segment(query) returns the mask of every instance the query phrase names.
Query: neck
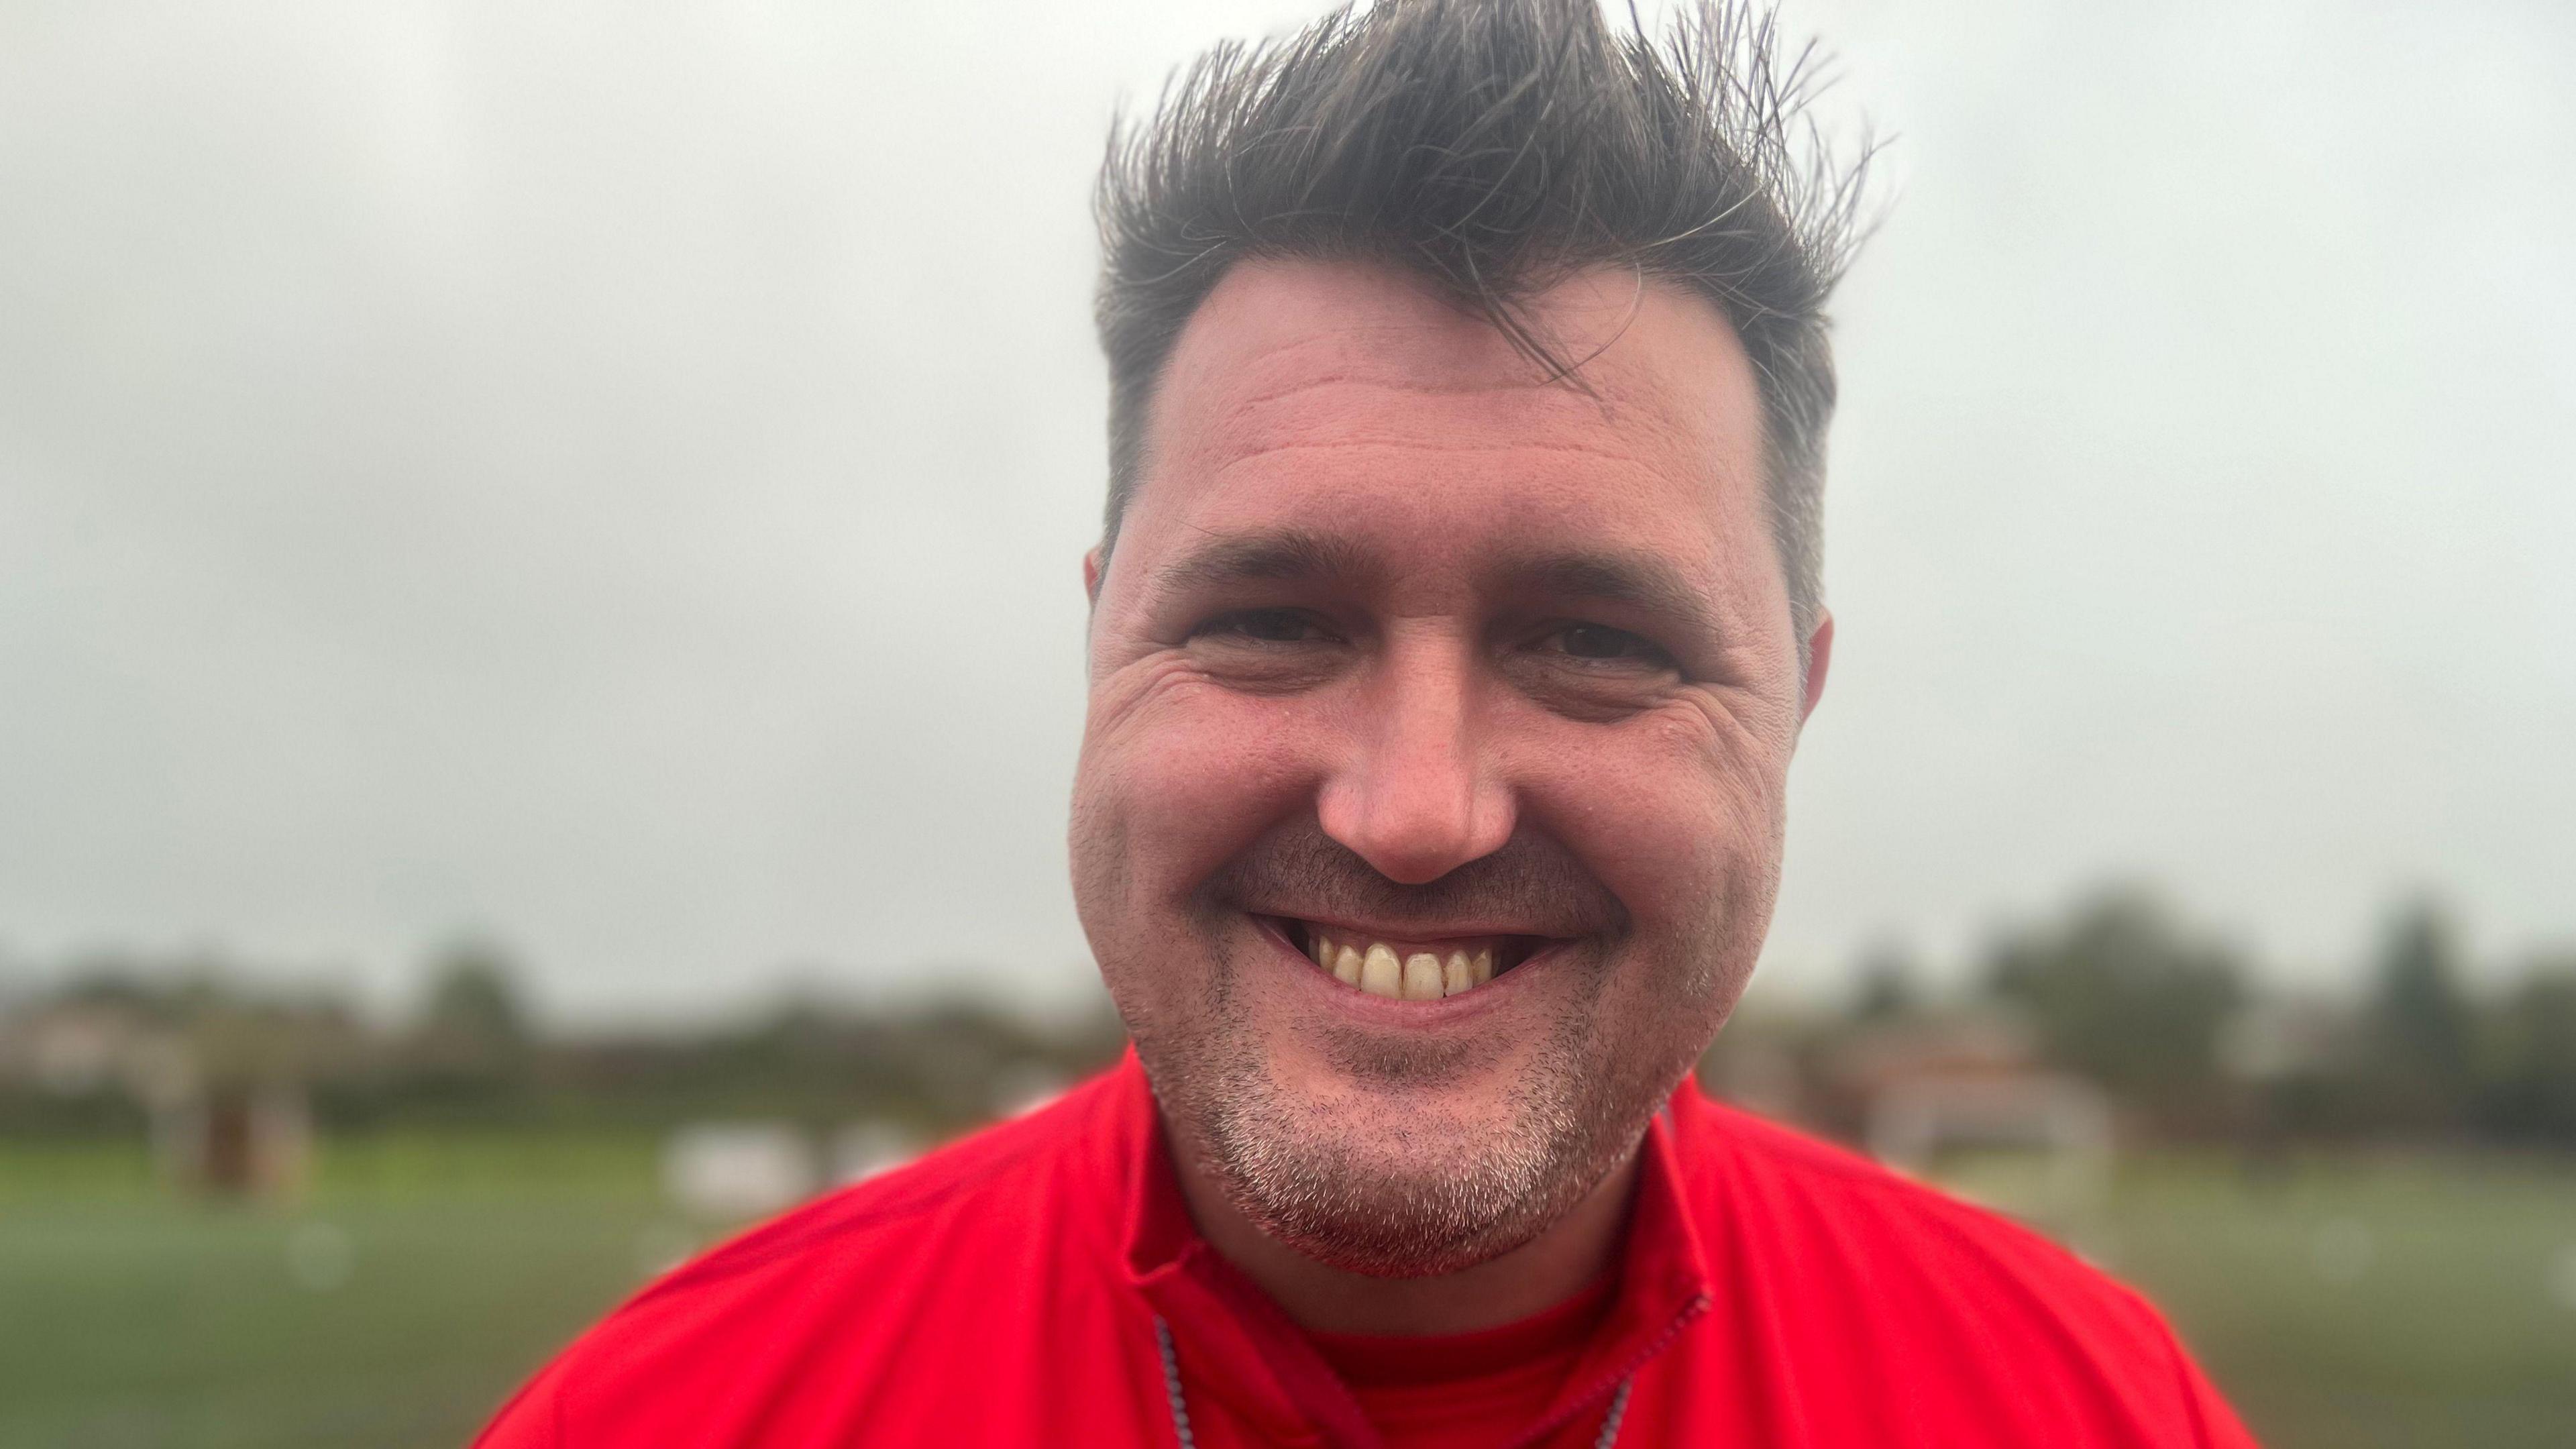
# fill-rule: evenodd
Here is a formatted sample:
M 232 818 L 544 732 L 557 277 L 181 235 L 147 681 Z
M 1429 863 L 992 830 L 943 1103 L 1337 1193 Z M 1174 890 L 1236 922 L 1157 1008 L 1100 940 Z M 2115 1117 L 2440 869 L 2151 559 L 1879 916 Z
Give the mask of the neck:
M 1524 1318 L 1567 1299 L 1609 1269 L 1622 1240 L 1643 1143 L 1631 1151 L 1564 1217 L 1526 1245 L 1458 1272 L 1420 1278 L 1382 1278 L 1339 1269 L 1312 1259 L 1274 1238 L 1234 1207 L 1194 1153 L 1175 1153 L 1175 1167 L 1190 1212 L 1210 1246 L 1258 1285 L 1300 1326 L 1320 1332 L 1391 1335 L 1435 1335 L 1471 1332 Z

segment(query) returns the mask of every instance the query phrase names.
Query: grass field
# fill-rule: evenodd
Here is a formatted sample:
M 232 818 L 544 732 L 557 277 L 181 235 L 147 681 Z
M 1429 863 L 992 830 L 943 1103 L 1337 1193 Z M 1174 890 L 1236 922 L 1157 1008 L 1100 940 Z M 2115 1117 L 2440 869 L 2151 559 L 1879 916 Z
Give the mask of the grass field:
M 2265 1442 L 2282 1449 L 2394 1449 L 2398 1446 L 2478 1446 L 2489 1449 L 2576 1445 L 2576 1167 L 2468 1159 L 2437 1162 L 2313 1165 L 2286 1182 L 2252 1190 L 2230 1172 L 2171 1164 L 2127 1175 L 2112 1204 L 2106 1258 L 2161 1305 Z
M 277 1449 L 361 1445 L 384 1449 L 458 1445 L 549 1350 L 699 1237 L 660 1204 L 648 1140 L 405 1139 L 333 1147 L 310 1195 L 293 1213 L 171 1202 L 153 1187 L 139 1150 L 0 1148 L 0 1445 L 10 1449 Z M 2161 1301 L 2267 1444 L 2283 1449 L 2472 1445 L 2497 1449 L 2576 1445 L 2576 1166 L 2499 1160 L 2313 1163 L 2270 1185 L 2248 1185 L 2222 1164 L 2176 1158 L 2131 1164 L 2074 1230 L 2084 1248 Z
M 0 1163 L 0 1445 L 10 1449 L 317 1449 L 321 1446 L 457 1446 L 552 1348 L 690 1242 L 659 1205 L 649 1142 L 413 1142 L 338 1149 L 297 1213 L 173 1203 L 152 1188 L 140 1154 L 21 1153 Z

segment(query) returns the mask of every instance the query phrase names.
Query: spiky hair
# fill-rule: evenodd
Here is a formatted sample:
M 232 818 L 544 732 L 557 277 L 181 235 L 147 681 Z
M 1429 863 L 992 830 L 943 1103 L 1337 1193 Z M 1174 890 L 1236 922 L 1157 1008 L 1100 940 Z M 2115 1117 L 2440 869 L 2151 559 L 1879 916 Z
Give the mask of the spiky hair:
M 1338 10 L 1285 40 L 1220 44 L 1177 75 L 1149 115 L 1114 126 L 1095 202 L 1105 256 L 1095 315 L 1110 374 L 1110 485 L 1102 544 L 1108 554 L 1137 483 L 1152 392 L 1184 324 L 1229 267 L 1247 256 L 1366 260 L 1414 271 L 1486 319 L 1552 375 L 1580 385 L 1579 358 L 1563 356 L 1528 318 L 1526 299 L 1575 270 L 1607 265 L 1662 279 L 1709 299 L 1731 321 L 1754 366 L 1762 396 L 1769 495 L 1802 658 L 1821 597 L 1821 504 L 1825 436 L 1837 391 L 1823 306 L 1854 250 L 1863 164 L 1838 165 L 1806 114 L 1816 72 L 1812 47 L 1783 57 L 1773 19 L 1732 0 L 1690 2 L 1660 39 L 1634 19 L 1614 30 L 1595 0 L 1384 0 Z

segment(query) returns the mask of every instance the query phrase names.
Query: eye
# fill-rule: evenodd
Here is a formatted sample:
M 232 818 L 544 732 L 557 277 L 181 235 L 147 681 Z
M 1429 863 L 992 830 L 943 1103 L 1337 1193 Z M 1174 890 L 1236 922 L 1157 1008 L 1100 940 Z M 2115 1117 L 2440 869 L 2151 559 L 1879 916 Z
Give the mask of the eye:
M 1206 677 L 1231 688 L 1256 693 L 1292 692 L 1314 686 L 1333 676 L 1352 657 L 1344 637 L 1329 618 L 1305 609 L 1273 606 L 1232 609 L 1209 616 L 1189 629 L 1183 645 Z
M 1194 628 L 1190 637 L 1267 644 L 1295 644 L 1329 639 L 1331 635 L 1314 617 L 1299 610 L 1284 608 L 1257 608 L 1232 611 L 1213 617 Z
M 1661 670 L 1677 667 L 1671 655 L 1657 644 L 1634 633 L 1598 624 L 1574 623 L 1554 630 L 1536 641 L 1541 652 L 1554 653 L 1586 665 L 1620 665 Z

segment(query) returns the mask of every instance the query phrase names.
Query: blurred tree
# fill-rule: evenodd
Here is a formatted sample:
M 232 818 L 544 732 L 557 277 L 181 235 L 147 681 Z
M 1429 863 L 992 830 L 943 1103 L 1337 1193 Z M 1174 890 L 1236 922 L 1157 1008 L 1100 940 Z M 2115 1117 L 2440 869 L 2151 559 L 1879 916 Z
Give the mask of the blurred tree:
M 469 941 L 452 946 L 433 963 L 421 1022 L 426 1032 L 477 1043 L 499 1050 L 514 1050 L 529 1039 L 528 1025 L 516 983 L 516 966 L 504 951 L 489 942 Z
M 2475 1086 L 2478 1029 L 2475 1010 L 2464 989 L 2457 935 L 2447 916 L 2431 899 L 2418 897 L 2391 916 L 2378 953 L 2373 994 L 2368 1008 L 2365 1058 L 2358 1066 L 2376 1115 L 2394 1128 L 2443 1131 L 2463 1124 Z
M 526 1093 L 539 1055 L 517 986 L 518 970 L 510 956 L 497 944 L 472 939 L 452 945 L 432 960 L 421 1013 L 388 1089 L 390 1100 L 436 1113 L 458 1113 L 474 1118 L 513 1113 Z
M 2028 1011 L 2048 1060 L 2092 1079 L 2168 1129 L 2204 1130 L 2216 1124 L 2227 1102 L 2215 1055 L 2219 1029 L 2246 994 L 2241 964 L 2227 949 L 2188 934 L 2160 902 L 2140 890 L 2107 890 L 2081 904 L 2063 926 L 2015 932 L 1995 948 L 1988 980 L 1994 993 Z
M 1857 971 L 1858 983 L 1850 1016 L 1856 1021 L 1869 1022 L 1897 1019 L 1914 1014 L 1923 1005 L 1918 974 L 1913 958 L 1900 944 L 1884 940 L 1870 947 L 1863 955 Z
M 2492 1031 L 2495 1048 L 2480 1105 L 2481 1120 L 2500 1136 L 2576 1146 L 2576 953 L 2538 963 L 2494 1013 Z

